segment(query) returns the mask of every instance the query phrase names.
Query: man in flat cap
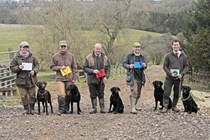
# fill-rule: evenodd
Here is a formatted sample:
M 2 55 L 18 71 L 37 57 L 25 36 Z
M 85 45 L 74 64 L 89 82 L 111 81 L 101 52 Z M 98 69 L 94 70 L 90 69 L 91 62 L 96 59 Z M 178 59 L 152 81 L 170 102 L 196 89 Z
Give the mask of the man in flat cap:
M 127 68 L 127 74 L 126 79 L 127 85 L 131 86 L 130 87 L 131 95 L 130 94 L 131 112 L 133 114 L 137 114 L 137 110 L 136 105 L 140 97 L 141 93 L 142 85 L 144 85 L 145 81 L 145 79 L 144 70 L 145 70 L 147 66 L 143 55 L 141 52 L 141 44 L 137 42 L 135 42 L 132 47 L 134 47 L 133 48 L 132 52 L 128 53 L 124 58 L 123 62 L 123 66 L 126 70 Z
M 76 82 L 77 76 L 77 66 L 75 58 L 73 54 L 69 52 L 68 51 L 67 46 L 68 48 L 67 41 L 63 40 L 59 42 L 59 52 L 55 54 L 52 58 L 50 66 L 50 70 L 51 69 L 56 72 L 56 81 L 59 93 L 58 94 L 58 115 L 64 114 L 68 114 L 69 112 L 69 105 L 65 103 L 65 97 L 67 92 L 66 89 L 69 85 Z

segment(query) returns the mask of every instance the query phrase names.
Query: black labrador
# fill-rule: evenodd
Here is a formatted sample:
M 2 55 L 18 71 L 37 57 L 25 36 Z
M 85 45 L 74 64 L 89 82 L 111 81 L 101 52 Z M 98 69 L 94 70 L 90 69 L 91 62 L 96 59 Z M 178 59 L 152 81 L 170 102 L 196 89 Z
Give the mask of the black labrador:
M 48 115 L 48 104 L 46 103 L 49 103 L 51 109 L 51 113 L 53 113 L 52 101 L 51 100 L 51 95 L 49 91 L 45 89 L 47 85 L 47 82 L 43 81 L 41 82 L 37 82 L 36 86 L 38 87 L 37 95 L 38 109 L 38 115 L 40 115 L 40 102 L 41 102 L 43 107 L 43 111 L 41 112 L 46 112 L 46 115 Z
M 159 100 L 161 108 L 158 109 L 162 110 L 163 108 L 163 95 L 164 91 L 162 87 L 163 83 L 164 82 L 160 81 L 157 80 L 153 82 L 154 90 L 155 105 L 154 111 L 155 110 L 157 110 L 158 102 Z M 172 107 L 172 102 L 170 96 L 169 98 L 169 102 L 168 109 L 171 109 Z
M 65 97 L 65 105 L 68 109 L 67 110 L 69 109 L 69 104 L 71 104 L 71 107 L 70 114 L 74 113 L 73 112 L 73 103 L 76 102 L 77 104 L 77 114 L 80 114 L 81 111 L 80 106 L 80 101 L 81 97 L 78 87 L 74 84 L 70 84 L 67 88 L 66 90 L 68 91 L 67 95 Z
M 194 100 L 190 94 L 191 88 L 188 86 L 182 86 L 182 100 L 184 108 L 184 112 L 188 112 L 190 114 L 193 112 L 197 113 L 198 109 L 198 107 Z
M 118 87 L 113 87 L 109 90 L 111 91 L 110 102 L 109 113 L 114 112 L 114 114 L 121 113 L 125 112 L 124 111 L 124 105 L 121 98 L 119 94 L 120 90 L 120 88 Z M 112 108 L 113 105 L 113 110 Z

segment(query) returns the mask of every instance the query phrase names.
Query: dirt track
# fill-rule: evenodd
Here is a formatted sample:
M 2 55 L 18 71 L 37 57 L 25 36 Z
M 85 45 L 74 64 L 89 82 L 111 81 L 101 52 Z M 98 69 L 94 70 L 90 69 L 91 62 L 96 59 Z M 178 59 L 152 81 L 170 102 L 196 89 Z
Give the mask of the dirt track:
M 89 113 L 90 107 L 90 100 L 87 87 L 80 87 L 80 91 L 82 95 L 81 106 L 82 111 L 81 115 L 75 114 L 58 116 L 54 114 L 47 116 L 45 114 L 37 115 L 27 115 L 25 116 L 21 115 L 22 110 L 22 106 L 4 107 L 0 107 L 0 139 L 12 139 L 16 140 L 23 139 L 29 139 L 40 140 L 44 139 L 55 140 L 65 139 L 86 140 L 88 139 L 101 140 L 105 139 L 110 140 L 134 140 L 138 139 L 151 140 L 153 139 L 158 140 L 178 139 L 183 140 L 189 139 L 194 140 L 206 140 L 210 139 L 210 119 L 207 110 L 209 109 L 202 106 L 201 110 L 196 115 L 195 113 L 189 114 L 183 112 L 175 113 L 171 111 L 165 114 L 162 114 L 157 111 L 153 112 L 154 105 L 153 88 L 150 82 L 151 82 L 157 79 L 161 80 L 163 72 L 161 66 L 156 66 L 146 71 L 149 78 L 146 85 L 143 90 L 141 98 L 138 106 L 143 109 L 136 115 L 130 114 L 129 89 L 125 84 L 124 78 L 116 78 L 116 79 L 108 82 L 106 86 L 106 92 L 105 101 L 106 107 L 108 109 L 110 92 L 109 89 L 113 86 L 119 86 L 121 89 L 121 97 L 125 106 L 125 114 L 101 114 L 99 113 L 91 115 Z M 180 109 L 183 109 L 181 101 L 177 104 Z M 54 110 L 57 111 L 57 104 L 54 100 Z M 198 105 L 201 105 L 201 101 L 198 101 Z

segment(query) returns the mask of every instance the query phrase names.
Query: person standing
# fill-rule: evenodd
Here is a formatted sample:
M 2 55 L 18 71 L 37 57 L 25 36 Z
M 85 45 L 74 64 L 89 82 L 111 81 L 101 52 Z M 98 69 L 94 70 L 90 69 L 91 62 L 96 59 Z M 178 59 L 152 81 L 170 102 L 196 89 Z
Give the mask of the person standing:
M 180 45 L 178 40 L 173 40 L 172 45 L 172 47 L 173 51 L 167 54 L 164 61 L 163 68 L 166 74 L 166 76 L 164 84 L 163 104 L 163 110 L 160 112 L 165 113 L 166 113 L 168 109 L 167 107 L 169 103 L 169 97 L 171 94 L 171 90 L 173 86 L 174 96 L 173 94 L 172 110 L 176 112 L 177 112 L 181 111 L 177 108 L 177 105 L 181 88 L 184 79 L 184 75 L 188 72 L 189 68 L 189 66 L 187 58 L 184 52 L 182 51 L 180 51 Z
M 94 46 L 94 51 L 86 57 L 83 66 L 83 70 L 86 74 L 87 72 L 87 82 L 89 89 L 92 106 L 92 111 L 91 109 L 90 114 L 98 113 L 97 112 L 97 97 L 99 98 L 100 112 L 101 113 L 106 113 L 105 107 L 104 104 L 104 92 L 105 84 L 110 74 L 110 65 L 108 61 L 108 57 L 103 53 L 101 52 L 102 46 L 100 43 L 96 43 Z
M 142 87 L 145 83 L 145 76 L 144 71 L 147 67 L 143 54 L 141 52 L 141 44 L 137 42 L 133 44 L 133 51 L 127 54 L 124 58 L 123 62 L 123 66 L 126 70 L 127 68 L 127 74 L 126 81 L 127 83 L 130 87 L 131 95 L 130 95 L 131 113 L 133 114 L 137 114 L 137 111 L 136 106 L 139 99 L 140 99 Z M 140 108 L 139 110 L 141 110 Z
M 69 113 L 69 105 L 65 104 L 65 97 L 67 93 L 66 88 L 71 84 L 76 82 L 77 76 L 77 66 L 75 58 L 73 54 L 69 52 L 68 51 L 67 46 L 68 48 L 67 41 L 63 40 L 59 42 L 59 52 L 53 55 L 50 66 L 50 70 L 51 69 L 56 72 L 56 83 L 59 91 L 58 98 L 58 115 Z
M 20 44 L 20 49 L 12 60 L 10 64 L 10 68 L 13 73 L 16 73 L 16 85 L 18 88 L 18 89 L 23 107 L 24 107 L 24 111 L 23 113 L 24 115 L 29 114 L 35 114 L 34 107 L 36 100 L 35 93 L 36 95 L 36 89 L 35 85 L 37 81 L 37 74 L 39 70 L 39 64 L 37 60 L 32 54 L 29 50 L 29 46 L 28 42 L 24 41 L 23 40 Z

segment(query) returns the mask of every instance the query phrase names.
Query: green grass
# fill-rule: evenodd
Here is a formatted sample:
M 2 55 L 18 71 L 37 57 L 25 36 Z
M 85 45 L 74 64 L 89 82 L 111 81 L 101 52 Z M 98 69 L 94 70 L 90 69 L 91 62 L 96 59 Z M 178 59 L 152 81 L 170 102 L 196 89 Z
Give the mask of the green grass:
M 38 75 L 38 81 L 44 81 L 48 82 L 55 81 L 55 72 L 39 72 Z
M 29 42 L 29 44 L 32 37 L 31 31 L 30 28 L 18 27 L 7 27 L 9 26 L 4 27 L 0 26 L 0 33 L 1 31 L 0 38 L 0 52 L 4 52 L 8 50 L 8 48 L 13 48 L 15 50 L 19 50 L 19 45 L 21 41 L 25 40 Z
M 5 105 L 7 105 L 12 106 L 21 104 L 20 101 L 20 96 L 17 94 L 13 96 L 1 96 L 0 105 L 0 106 Z
M 0 26 L 0 33 L 1 31 L 0 38 L 0 52 L 3 52 L 8 50 L 8 48 L 12 48 L 15 50 L 19 50 L 19 45 L 21 41 L 25 40 L 29 42 L 29 44 L 36 43 L 34 42 L 33 41 L 33 37 L 34 39 L 36 35 L 33 32 L 32 28 L 28 27 L 29 26 L 24 27 L 20 26 L 12 26 L 11 24 L 11 28 L 8 24 L 8 26 Z M 133 42 L 139 41 L 139 40 L 141 37 L 149 35 L 155 38 L 159 37 L 162 34 L 156 33 L 143 31 L 130 29 L 125 29 L 124 31 L 119 33 L 117 40 L 115 45 L 128 44 L 129 46 L 133 44 Z M 86 39 L 90 42 L 95 42 L 95 38 L 96 39 L 98 34 L 96 31 L 92 30 L 87 30 L 89 31 L 81 31 L 83 32 Z

